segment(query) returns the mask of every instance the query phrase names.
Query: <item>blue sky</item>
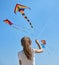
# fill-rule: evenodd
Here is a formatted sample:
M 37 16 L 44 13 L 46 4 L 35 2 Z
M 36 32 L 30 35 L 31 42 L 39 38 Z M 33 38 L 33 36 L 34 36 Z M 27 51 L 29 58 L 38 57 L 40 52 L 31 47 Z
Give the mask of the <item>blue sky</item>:
M 39 54 L 36 54 L 36 65 L 59 65 L 59 61 L 58 63 L 59 57 L 59 47 L 58 49 L 59 45 L 59 0 L 34 0 L 36 1 L 32 0 L 9 0 L 11 1 L 7 0 L 0 0 L 0 65 L 19 65 L 18 62 L 18 57 L 17 55 L 18 51 L 22 50 L 21 44 L 20 43 L 20 39 L 24 36 L 29 36 L 31 38 L 33 45 L 32 43 L 33 48 L 37 48 L 37 45 L 36 45 L 34 40 L 37 39 L 40 41 L 40 40 L 45 39 L 47 42 L 46 48 L 45 48 L 43 53 Z M 29 25 L 26 21 L 21 15 L 20 13 L 17 13 L 17 15 L 15 15 L 13 9 L 14 11 L 14 8 L 17 3 L 19 3 L 30 7 L 31 9 L 32 10 L 26 9 L 25 12 L 26 14 L 31 21 L 34 27 L 32 30 Z M 11 27 L 3 22 L 4 19 L 8 19 L 12 21 L 14 23 L 19 25 L 19 27 L 24 27 L 26 28 L 22 28 L 27 32 L 23 32 L 22 30 L 17 30 Z

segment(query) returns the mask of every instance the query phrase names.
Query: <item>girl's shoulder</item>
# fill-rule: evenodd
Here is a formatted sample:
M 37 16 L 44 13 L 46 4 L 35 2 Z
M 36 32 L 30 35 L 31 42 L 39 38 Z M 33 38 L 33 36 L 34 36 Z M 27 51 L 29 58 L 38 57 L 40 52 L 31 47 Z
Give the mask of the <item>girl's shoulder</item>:
M 18 54 L 18 58 L 21 59 L 22 59 L 23 54 L 23 50 L 21 51 L 19 51 Z
M 20 51 L 19 50 L 18 55 L 22 55 L 23 51 L 24 50 Z

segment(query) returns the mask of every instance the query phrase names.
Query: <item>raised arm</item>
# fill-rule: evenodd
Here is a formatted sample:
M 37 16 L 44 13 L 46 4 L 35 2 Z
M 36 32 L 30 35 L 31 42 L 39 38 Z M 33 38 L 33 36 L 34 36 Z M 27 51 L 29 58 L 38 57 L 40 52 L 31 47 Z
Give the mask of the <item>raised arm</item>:
M 35 53 L 39 53 L 43 52 L 43 49 L 39 43 L 39 41 L 37 40 L 35 40 L 36 44 L 37 44 L 39 49 L 34 49 Z

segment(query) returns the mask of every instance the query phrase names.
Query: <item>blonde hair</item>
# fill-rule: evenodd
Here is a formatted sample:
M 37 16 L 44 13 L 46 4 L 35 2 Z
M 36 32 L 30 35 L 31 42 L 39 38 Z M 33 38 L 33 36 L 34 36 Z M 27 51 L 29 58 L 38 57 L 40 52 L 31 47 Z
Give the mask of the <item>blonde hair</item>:
M 31 41 L 29 37 L 23 37 L 21 40 L 21 45 L 23 46 L 23 50 L 27 58 L 27 59 L 32 60 L 32 51 L 30 45 L 31 45 Z

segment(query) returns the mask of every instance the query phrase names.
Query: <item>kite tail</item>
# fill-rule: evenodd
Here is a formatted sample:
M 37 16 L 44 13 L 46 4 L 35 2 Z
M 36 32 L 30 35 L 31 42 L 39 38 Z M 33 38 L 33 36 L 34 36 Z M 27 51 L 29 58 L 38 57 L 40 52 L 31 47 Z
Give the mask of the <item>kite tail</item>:
M 24 13 L 21 15 L 27 20 L 31 27 L 32 28 L 33 28 L 32 24 L 28 18 L 27 19 L 27 15 L 26 17 Z
M 11 26 L 14 28 L 18 30 L 21 30 L 21 29 L 14 26 Z M 27 32 L 23 30 L 22 30 L 23 32 Z
M 14 28 L 19 30 L 21 29 L 14 26 L 11 26 Z

